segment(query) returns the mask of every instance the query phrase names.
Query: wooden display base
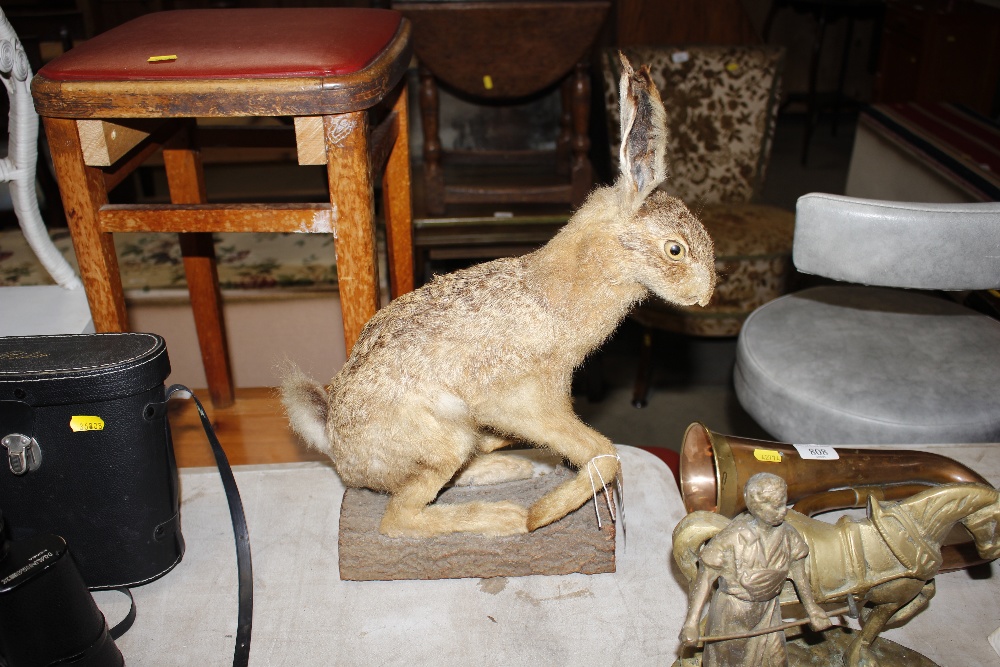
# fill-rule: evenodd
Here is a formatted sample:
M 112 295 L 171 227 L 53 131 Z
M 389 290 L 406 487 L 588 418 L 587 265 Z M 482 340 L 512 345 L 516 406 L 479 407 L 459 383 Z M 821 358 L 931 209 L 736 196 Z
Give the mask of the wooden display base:
M 430 538 L 390 538 L 379 533 L 378 528 L 389 496 L 362 489 L 348 489 L 345 493 L 340 517 L 339 560 L 341 579 L 359 581 L 384 580 L 511 577 L 537 574 L 554 575 L 574 573 L 595 574 L 615 571 L 615 523 L 611 520 L 603 491 L 597 505 L 603 527 L 598 528 L 593 500 L 559 521 L 525 535 L 505 537 L 489 537 L 467 533 L 460 533 Z M 530 479 L 488 486 L 448 488 L 435 502 L 440 503 L 511 501 L 527 507 L 547 492 L 576 473 L 560 466 L 554 472 Z
M 847 664 L 845 656 L 857 630 L 841 626 L 832 628 L 821 633 L 806 631 L 796 628 L 786 630 L 786 645 L 789 667 L 842 667 Z M 881 667 L 937 667 L 937 663 L 929 659 L 924 655 L 880 636 L 872 645 L 871 651 L 875 664 Z M 673 667 L 700 667 L 702 663 L 700 647 L 694 655 L 675 662 Z

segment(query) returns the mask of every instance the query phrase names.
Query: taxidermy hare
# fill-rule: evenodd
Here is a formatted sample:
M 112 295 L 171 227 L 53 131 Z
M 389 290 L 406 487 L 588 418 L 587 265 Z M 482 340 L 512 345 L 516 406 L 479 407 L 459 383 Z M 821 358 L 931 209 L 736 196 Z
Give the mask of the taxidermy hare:
M 715 288 L 714 245 L 702 225 L 680 201 L 654 189 L 665 177 L 666 126 L 663 107 L 646 65 L 635 72 L 624 57 L 620 90 L 622 134 L 621 173 L 615 185 L 595 190 L 573 217 L 545 247 L 525 256 L 500 259 L 438 277 L 418 290 L 399 297 L 372 317 L 328 391 L 292 367 L 282 384 L 283 399 L 292 427 L 308 444 L 328 454 L 344 483 L 391 494 L 379 530 L 388 536 L 425 536 L 464 531 L 498 536 L 524 533 L 553 522 L 580 507 L 594 494 L 589 469 L 595 467 L 602 484 L 617 478 L 620 466 L 612 442 L 583 423 L 572 410 L 570 390 L 573 370 L 613 332 L 632 307 L 651 293 L 677 305 L 707 304 Z M 491 452 L 515 440 L 550 449 L 580 471 L 528 508 L 509 502 L 432 505 L 443 486 L 466 469 L 490 468 Z

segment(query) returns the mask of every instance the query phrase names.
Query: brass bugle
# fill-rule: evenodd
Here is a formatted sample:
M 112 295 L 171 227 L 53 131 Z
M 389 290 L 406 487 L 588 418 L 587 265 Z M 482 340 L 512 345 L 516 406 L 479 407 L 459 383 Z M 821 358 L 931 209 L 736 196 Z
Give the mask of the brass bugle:
M 856 487 L 863 493 L 870 487 L 877 487 L 895 498 L 906 497 L 935 485 L 950 483 L 977 483 L 992 486 L 985 478 L 957 461 L 941 455 L 910 450 L 868 449 L 835 447 L 838 458 L 834 460 L 803 459 L 794 445 L 715 433 L 699 422 L 694 422 L 685 431 L 680 456 L 681 491 L 687 511 L 710 510 L 731 518 L 745 510 L 743 488 L 750 477 L 759 472 L 772 472 L 782 477 L 788 485 L 788 499 L 798 511 L 810 515 L 829 510 L 864 506 L 867 496 L 859 504 L 847 501 L 854 498 Z M 898 487 L 899 492 L 893 492 L 890 487 Z
M 686 430 L 681 447 L 679 476 L 683 501 L 688 512 L 699 510 L 713 511 L 731 518 L 746 509 L 743 492 L 747 479 L 759 472 L 771 472 L 783 478 L 788 486 L 788 500 L 795 510 L 810 516 L 826 511 L 865 507 L 869 497 L 878 500 L 893 500 L 908 497 L 933 486 L 950 483 L 977 483 L 993 487 L 985 478 L 957 461 L 941 455 L 904 449 L 868 449 L 835 447 L 838 458 L 833 460 L 803 459 L 794 445 L 715 433 L 699 422 L 693 422 Z M 945 560 L 941 570 L 958 569 L 982 562 L 971 543 L 950 546 L 941 550 Z

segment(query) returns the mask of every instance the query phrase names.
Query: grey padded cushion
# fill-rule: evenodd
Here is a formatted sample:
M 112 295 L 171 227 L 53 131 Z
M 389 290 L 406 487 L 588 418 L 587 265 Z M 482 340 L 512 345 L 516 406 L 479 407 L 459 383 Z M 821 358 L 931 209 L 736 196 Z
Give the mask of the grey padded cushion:
M 881 201 L 822 194 L 808 194 L 797 201 L 793 262 L 799 271 L 844 281 L 872 285 L 947 290 L 972 290 L 1000 288 L 1000 202 L 957 204 L 933 204 Z
M 748 318 L 739 337 L 734 382 L 739 401 L 754 419 L 778 440 L 800 444 L 902 444 L 1000 441 L 1000 322 L 946 300 L 903 290 L 849 286 L 817 287 L 784 296 L 761 307 Z

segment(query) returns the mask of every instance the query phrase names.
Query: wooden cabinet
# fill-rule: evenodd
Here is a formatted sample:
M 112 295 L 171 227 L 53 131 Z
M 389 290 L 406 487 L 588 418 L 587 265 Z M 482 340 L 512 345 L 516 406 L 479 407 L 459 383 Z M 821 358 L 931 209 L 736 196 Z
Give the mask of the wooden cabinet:
M 616 20 L 617 24 L 616 46 L 699 43 L 704 44 L 757 44 L 761 42 L 761 38 L 753 26 L 741 0 L 617 0 Z
M 968 0 L 917 2 L 898 0 L 890 0 L 887 4 L 879 67 L 875 82 L 874 99 L 878 102 L 955 102 L 964 104 L 986 115 L 994 116 L 999 112 L 1000 78 L 1000 8 Z

